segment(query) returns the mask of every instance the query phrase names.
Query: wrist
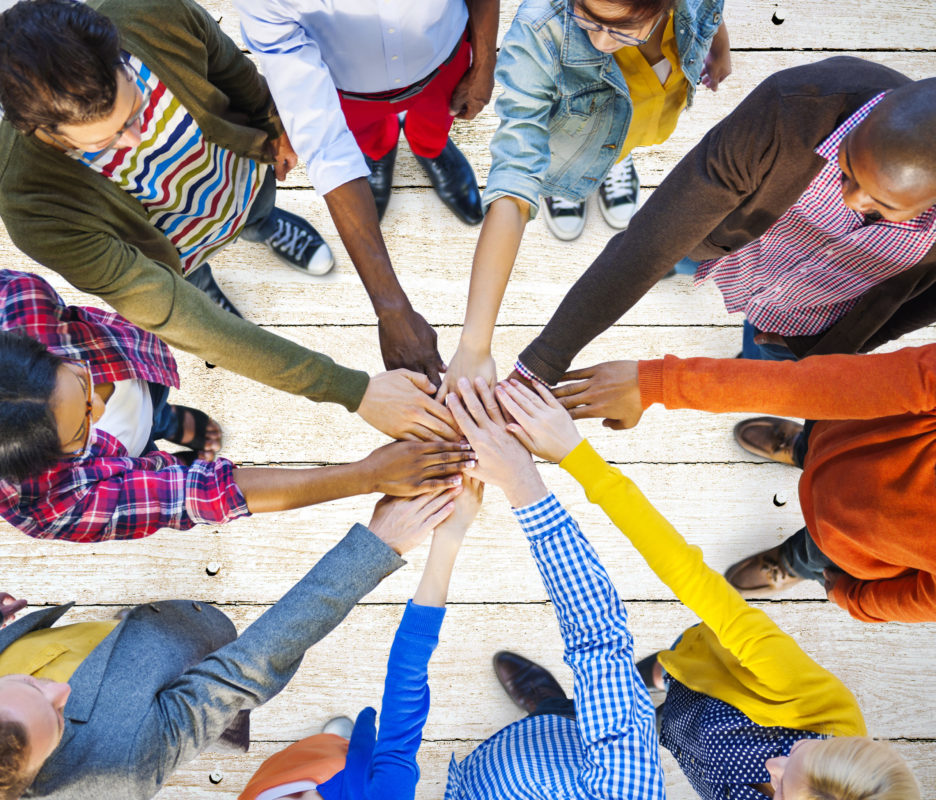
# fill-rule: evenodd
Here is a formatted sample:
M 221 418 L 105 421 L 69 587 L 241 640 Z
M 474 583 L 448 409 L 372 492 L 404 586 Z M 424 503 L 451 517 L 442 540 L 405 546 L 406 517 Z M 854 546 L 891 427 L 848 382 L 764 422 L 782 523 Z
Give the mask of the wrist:
M 379 320 L 388 319 L 404 315 L 412 312 L 412 307 L 408 299 L 401 289 L 398 296 L 388 297 L 372 298 L 372 303 L 375 313 Z
M 347 478 L 354 490 L 353 495 L 371 494 L 379 491 L 377 470 L 372 467 L 371 458 L 367 456 L 361 460 L 344 465 L 338 465 L 347 469 Z
M 534 467 L 532 472 L 522 473 L 510 486 L 504 487 L 505 495 L 513 508 L 522 508 L 541 500 L 549 494 L 548 490 L 538 472 Z

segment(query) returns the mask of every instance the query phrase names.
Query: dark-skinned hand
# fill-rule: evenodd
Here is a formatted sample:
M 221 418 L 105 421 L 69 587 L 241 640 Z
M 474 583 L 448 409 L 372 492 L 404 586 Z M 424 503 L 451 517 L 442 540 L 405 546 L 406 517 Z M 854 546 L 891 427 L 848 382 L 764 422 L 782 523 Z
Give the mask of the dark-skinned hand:
M 389 370 L 403 368 L 424 374 L 437 388 L 441 383 L 440 372 L 444 372 L 446 367 L 437 349 L 437 334 L 424 317 L 411 308 L 395 311 L 382 311 L 378 316 L 378 333 L 381 352 L 385 367 Z

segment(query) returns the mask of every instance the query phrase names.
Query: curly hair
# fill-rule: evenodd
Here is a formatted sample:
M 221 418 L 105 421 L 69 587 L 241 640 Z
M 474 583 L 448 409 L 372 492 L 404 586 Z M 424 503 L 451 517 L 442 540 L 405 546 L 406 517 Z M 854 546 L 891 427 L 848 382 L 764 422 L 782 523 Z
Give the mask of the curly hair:
M 19 131 L 29 134 L 40 128 L 54 132 L 60 124 L 88 124 L 107 116 L 113 108 L 117 90 L 117 73 L 122 57 L 119 31 L 109 19 L 83 3 L 75 0 L 21 0 L 0 15 L 0 105 L 7 120 Z

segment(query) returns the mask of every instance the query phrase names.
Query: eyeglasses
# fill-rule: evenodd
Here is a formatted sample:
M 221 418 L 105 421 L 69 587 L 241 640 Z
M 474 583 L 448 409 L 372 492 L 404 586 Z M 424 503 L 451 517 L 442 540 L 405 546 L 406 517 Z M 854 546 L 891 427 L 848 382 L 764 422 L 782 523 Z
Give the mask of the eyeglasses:
M 602 31 L 606 33 L 615 40 L 625 45 L 633 46 L 637 46 L 645 44 L 652 38 L 654 32 L 663 18 L 668 15 L 662 13 L 657 19 L 645 38 L 638 38 L 611 27 L 599 23 L 595 21 L 574 13 L 574 4 L 570 4 L 568 11 L 569 14 L 580 28 L 587 31 L 596 32 Z
M 96 150 L 90 151 L 73 147 L 50 131 L 45 130 L 46 135 L 62 148 L 68 155 L 88 163 L 93 163 L 114 147 L 127 131 L 137 123 L 146 109 L 152 94 L 152 89 L 133 66 L 124 60 L 122 67 L 130 73 L 127 77 L 128 81 L 132 82 L 135 90 L 141 82 L 144 88 L 139 96 L 139 104 L 135 106 L 131 114 L 119 130 L 108 140 L 99 146 L 95 144 Z
M 82 425 L 71 440 L 62 445 L 63 450 L 80 439 L 82 447 L 75 451 L 66 452 L 65 455 L 70 458 L 82 458 L 90 454 L 90 436 L 92 428 L 93 393 L 93 382 L 92 382 L 89 361 L 67 358 L 62 361 L 80 366 L 84 370 L 84 375 L 75 374 L 76 379 L 81 383 L 85 393 L 85 419 Z

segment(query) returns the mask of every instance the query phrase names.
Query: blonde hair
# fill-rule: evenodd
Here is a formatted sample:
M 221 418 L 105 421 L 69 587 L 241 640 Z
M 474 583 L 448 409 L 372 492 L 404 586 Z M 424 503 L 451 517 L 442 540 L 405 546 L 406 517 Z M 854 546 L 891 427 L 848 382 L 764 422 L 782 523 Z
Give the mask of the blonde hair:
M 813 800 L 920 800 L 921 795 L 918 783 L 906 762 L 891 745 L 864 737 L 843 737 L 823 740 L 804 754 L 803 771 L 805 782 L 805 796 Z

